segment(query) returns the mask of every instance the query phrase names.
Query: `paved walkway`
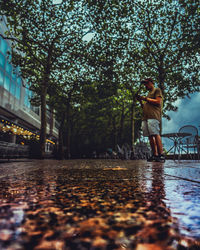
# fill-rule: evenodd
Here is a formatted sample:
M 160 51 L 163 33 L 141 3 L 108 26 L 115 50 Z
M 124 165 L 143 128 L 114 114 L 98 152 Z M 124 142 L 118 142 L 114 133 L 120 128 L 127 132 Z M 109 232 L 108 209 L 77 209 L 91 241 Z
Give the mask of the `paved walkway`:
M 32 161 L 0 163 L 0 249 L 64 249 L 130 249 L 143 250 L 200 249 L 200 162 L 188 161 L 176 162 L 168 160 L 164 163 L 148 163 L 144 161 L 98 160 L 75 160 L 63 161 L 49 160 L 41 161 L 36 160 Z

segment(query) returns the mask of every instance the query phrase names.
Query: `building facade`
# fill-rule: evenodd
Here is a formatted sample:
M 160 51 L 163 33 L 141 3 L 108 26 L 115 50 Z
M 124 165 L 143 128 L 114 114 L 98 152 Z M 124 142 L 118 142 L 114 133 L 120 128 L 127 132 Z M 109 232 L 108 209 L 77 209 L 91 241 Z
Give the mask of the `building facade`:
M 4 39 L 0 35 L 0 141 L 21 144 L 26 143 L 28 139 L 35 138 L 39 139 L 39 134 L 41 122 L 40 117 L 41 112 L 40 107 L 35 107 L 31 105 L 30 100 L 32 93 L 28 88 L 24 79 L 19 76 L 19 69 L 14 68 L 10 62 L 7 52 L 11 49 L 11 45 L 9 41 Z M 46 148 L 47 152 L 50 148 L 51 144 L 54 144 L 58 136 L 58 125 L 52 114 L 48 110 L 47 115 L 47 139 L 48 137 Z M 6 21 L 4 17 L 0 23 L 0 33 L 4 34 L 6 27 Z

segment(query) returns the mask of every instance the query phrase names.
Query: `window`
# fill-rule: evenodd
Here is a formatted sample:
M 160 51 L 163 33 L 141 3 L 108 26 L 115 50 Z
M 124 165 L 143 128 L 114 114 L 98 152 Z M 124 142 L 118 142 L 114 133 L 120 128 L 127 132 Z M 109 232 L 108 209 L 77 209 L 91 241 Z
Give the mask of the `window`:
M 16 95 L 16 85 L 14 81 L 11 81 L 10 89 L 10 93 L 14 96 Z
M 15 68 L 14 69 L 11 63 L 9 63 L 11 60 L 11 54 L 7 55 L 7 52 L 11 50 L 8 44 L 5 40 L 0 37 L 0 85 L 2 86 L 14 96 L 18 99 L 20 99 L 21 93 L 21 79 L 22 78 L 18 77 L 19 67 Z M 28 104 L 29 103 L 27 99 L 27 106 Z
M 0 85 L 3 86 L 4 86 L 4 75 L 3 71 L 0 70 Z
M 10 75 L 12 74 L 12 66 L 7 60 L 6 67 L 6 73 Z
M 30 90 L 26 88 L 25 91 L 24 101 L 24 105 L 29 108 L 31 107 L 30 100 L 31 95 L 31 91 Z
M 21 90 L 21 88 L 17 86 L 16 89 L 15 95 L 18 100 L 20 100 Z
M 4 88 L 9 91 L 10 87 L 10 79 L 6 74 L 4 82 Z
M 0 38 L 1 42 L 0 40 L 0 51 L 4 54 L 6 54 L 8 46 L 6 41 L 2 38 Z
M 15 82 L 17 78 L 17 71 L 18 70 L 14 69 L 12 71 L 12 78 Z
M 1 52 L 0 55 L 0 66 L 3 70 L 5 66 L 5 57 Z
M 17 82 L 15 95 L 17 99 L 20 99 L 21 91 L 21 78 L 17 78 Z
M 38 115 L 39 115 L 39 107 L 36 107 L 31 105 L 31 110 Z
M 56 119 L 55 121 L 55 128 L 58 129 L 59 129 L 60 125 L 60 121 L 59 123 Z

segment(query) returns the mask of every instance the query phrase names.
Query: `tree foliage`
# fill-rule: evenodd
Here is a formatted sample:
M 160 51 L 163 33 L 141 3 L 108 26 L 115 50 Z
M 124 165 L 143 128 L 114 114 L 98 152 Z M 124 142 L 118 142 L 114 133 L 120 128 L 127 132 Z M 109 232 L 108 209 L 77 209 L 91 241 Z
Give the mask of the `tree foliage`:
M 152 77 L 164 93 L 164 113 L 170 110 L 176 110 L 175 101 L 199 90 L 200 83 L 199 78 L 199 16 L 200 8 L 197 0 L 191 0 L 184 2 L 180 0 L 152 1 L 113 0 L 97 1 L 92 0 L 70 1 L 63 0 L 61 4 L 55 4 L 49 0 L 34 1 L 26 0 L 0 0 L 1 13 L 6 15 L 9 28 L 9 34 L 13 34 L 13 63 L 20 66 L 22 74 L 31 85 L 32 90 L 40 97 L 39 102 L 43 108 L 43 123 L 45 128 L 45 108 L 46 102 L 56 110 L 58 119 L 62 125 L 61 133 L 66 139 L 62 139 L 67 146 L 71 140 L 72 151 L 82 153 L 86 147 L 90 152 L 96 148 L 100 151 L 108 147 L 114 147 L 128 141 L 132 146 L 139 135 L 139 126 L 141 118 L 141 112 L 135 97 L 136 93 L 143 92 L 139 82 L 146 77 Z M 45 129 L 41 129 L 42 135 L 46 134 Z M 85 35 L 90 33 L 90 39 Z
M 41 145 L 41 158 L 44 154 L 46 137 L 46 98 L 48 89 L 52 82 L 57 80 L 54 76 L 55 73 L 61 69 L 70 67 L 71 62 L 75 59 L 77 54 L 81 51 L 81 42 L 84 35 L 84 28 L 85 22 L 82 10 L 82 6 L 74 1 L 62 1 L 62 4 L 57 5 L 51 0 L 32 1 L 28 0 L 12 0 L 6 1 L 2 0 L 0 3 L 1 13 L 7 17 L 7 24 L 9 29 L 3 37 L 13 41 L 12 52 L 12 63 L 17 66 L 19 65 L 22 77 L 26 79 L 31 86 L 31 89 L 35 91 L 40 96 L 41 114 L 40 145 Z
M 140 53 L 140 55 L 148 74 L 152 76 L 158 82 L 158 86 L 162 89 L 165 97 L 165 112 L 171 110 L 176 110 L 174 103 L 178 98 L 182 98 L 191 93 L 199 90 L 199 72 L 198 68 L 199 60 L 199 50 L 196 43 L 196 39 L 199 34 L 197 26 L 199 19 L 199 6 L 197 1 L 191 1 L 190 3 L 184 4 L 180 1 L 158 1 L 154 4 L 151 4 L 148 0 L 141 3 L 135 3 L 135 8 L 132 10 L 136 13 L 133 20 L 137 25 L 137 31 L 135 34 L 135 38 L 140 46 L 138 46 Z

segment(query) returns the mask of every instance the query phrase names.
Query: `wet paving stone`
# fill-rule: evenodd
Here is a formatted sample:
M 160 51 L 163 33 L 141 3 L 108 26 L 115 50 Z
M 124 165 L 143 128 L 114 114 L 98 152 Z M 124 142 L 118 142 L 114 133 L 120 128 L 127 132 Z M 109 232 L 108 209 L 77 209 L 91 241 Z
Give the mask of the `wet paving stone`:
M 144 161 L 91 160 L 80 160 L 58 161 L 52 160 L 36 161 L 29 162 L 16 162 L 0 164 L 0 249 L 101 249 L 134 249 L 138 250 L 155 249 L 200 249 L 200 237 L 198 237 L 198 226 L 195 233 L 184 234 L 183 225 L 189 231 L 189 226 L 186 221 L 182 225 L 179 219 L 178 212 L 184 214 L 181 209 L 183 200 L 192 202 L 195 196 L 199 203 L 198 194 L 200 188 L 197 177 L 192 195 L 190 190 L 186 190 L 189 180 L 185 181 L 185 177 L 177 175 L 174 163 L 168 162 L 164 164 L 156 163 L 148 163 Z M 199 216 L 194 211 L 192 219 L 199 221 Z M 182 198 L 180 203 L 176 200 L 175 193 Z M 182 184 L 184 193 L 176 188 Z M 200 222 L 194 222 L 195 227 Z

